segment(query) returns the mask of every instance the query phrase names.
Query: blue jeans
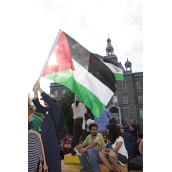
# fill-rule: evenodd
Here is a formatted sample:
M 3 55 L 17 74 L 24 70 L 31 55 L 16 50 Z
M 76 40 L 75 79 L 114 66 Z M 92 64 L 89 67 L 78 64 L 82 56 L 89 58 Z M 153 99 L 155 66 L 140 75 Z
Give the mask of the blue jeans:
M 99 158 L 98 154 L 100 150 L 93 148 L 88 149 L 85 153 L 85 154 L 80 155 L 82 156 L 78 156 L 82 165 L 86 171 L 87 170 L 92 169 L 93 171 L 94 172 L 100 172 L 100 169 L 98 165 L 98 162 L 102 162 L 101 161 Z M 88 161 L 86 157 L 88 157 L 90 162 L 90 164 Z M 79 151 L 83 148 L 79 149 L 77 150 Z

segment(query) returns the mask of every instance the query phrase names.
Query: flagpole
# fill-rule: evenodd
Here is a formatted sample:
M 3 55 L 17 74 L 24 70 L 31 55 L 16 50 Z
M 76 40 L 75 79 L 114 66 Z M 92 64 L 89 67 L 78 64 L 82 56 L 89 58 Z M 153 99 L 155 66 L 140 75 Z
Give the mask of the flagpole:
M 44 72 L 50 57 L 53 51 L 57 41 L 58 41 L 59 38 L 62 32 L 62 30 L 60 29 L 57 35 L 52 47 L 50 51 L 47 59 L 44 65 L 40 74 L 40 76 L 39 76 L 37 81 L 41 81 L 40 80 Z M 36 89 L 36 87 L 34 87 L 34 92 Z

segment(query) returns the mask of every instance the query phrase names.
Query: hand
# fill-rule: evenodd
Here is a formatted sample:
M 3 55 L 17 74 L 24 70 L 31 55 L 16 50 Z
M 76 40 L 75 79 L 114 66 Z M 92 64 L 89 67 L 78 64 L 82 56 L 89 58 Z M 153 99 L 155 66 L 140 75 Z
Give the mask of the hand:
M 68 143 L 67 148 L 71 148 L 71 147 Z
M 126 124 L 130 126 L 130 124 L 128 123 Z
M 34 85 L 33 90 L 34 94 L 38 94 L 38 88 L 37 90 L 36 85 Z
M 34 101 L 38 96 L 38 90 L 34 84 L 33 90 L 34 94 Z
M 77 148 L 76 147 L 72 150 L 75 152 L 76 152 Z
M 79 152 L 84 154 L 86 151 L 86 149 L 84 148 L 80 150 L 81 151 Z
M 36 88 L 39 89 L 40 89 L 40 84 L 38 80 L 37 80 L 35 84 Z
M 107 151 L 107 148 L 103 148 L 105 149 L 102 149 L 102 151 Z

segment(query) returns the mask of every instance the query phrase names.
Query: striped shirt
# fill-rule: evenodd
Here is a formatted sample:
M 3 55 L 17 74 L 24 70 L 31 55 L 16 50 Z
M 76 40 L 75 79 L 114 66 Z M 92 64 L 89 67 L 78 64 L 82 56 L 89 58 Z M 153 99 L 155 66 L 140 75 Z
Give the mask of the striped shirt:
M 38 162 L 39 162 L 42 151 L 40 139 L 39 138 L 35 133 L 31 132 L 32 133 L 28 133 L 28 172 L 34 172 L 36 171 L 38 166 Z

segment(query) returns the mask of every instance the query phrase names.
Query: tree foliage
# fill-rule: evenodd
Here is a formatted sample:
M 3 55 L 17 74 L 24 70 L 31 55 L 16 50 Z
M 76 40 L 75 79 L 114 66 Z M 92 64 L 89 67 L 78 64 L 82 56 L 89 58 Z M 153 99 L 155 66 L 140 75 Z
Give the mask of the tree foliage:
M 75 95 L 72 91 L 68 91 L 70 92 L 65 93 L 63 97 L 62 96 L 61 100 L 58 100 L 58 103 L 61 108 L 61 109 L 64 114 L 65 115 L 68 128 L 68 133 L 73 135 L 73 121 L 74 123 L 73 116 L 73 112 L 71 106 L 73 102 L 74 104 L 74 99 Z

